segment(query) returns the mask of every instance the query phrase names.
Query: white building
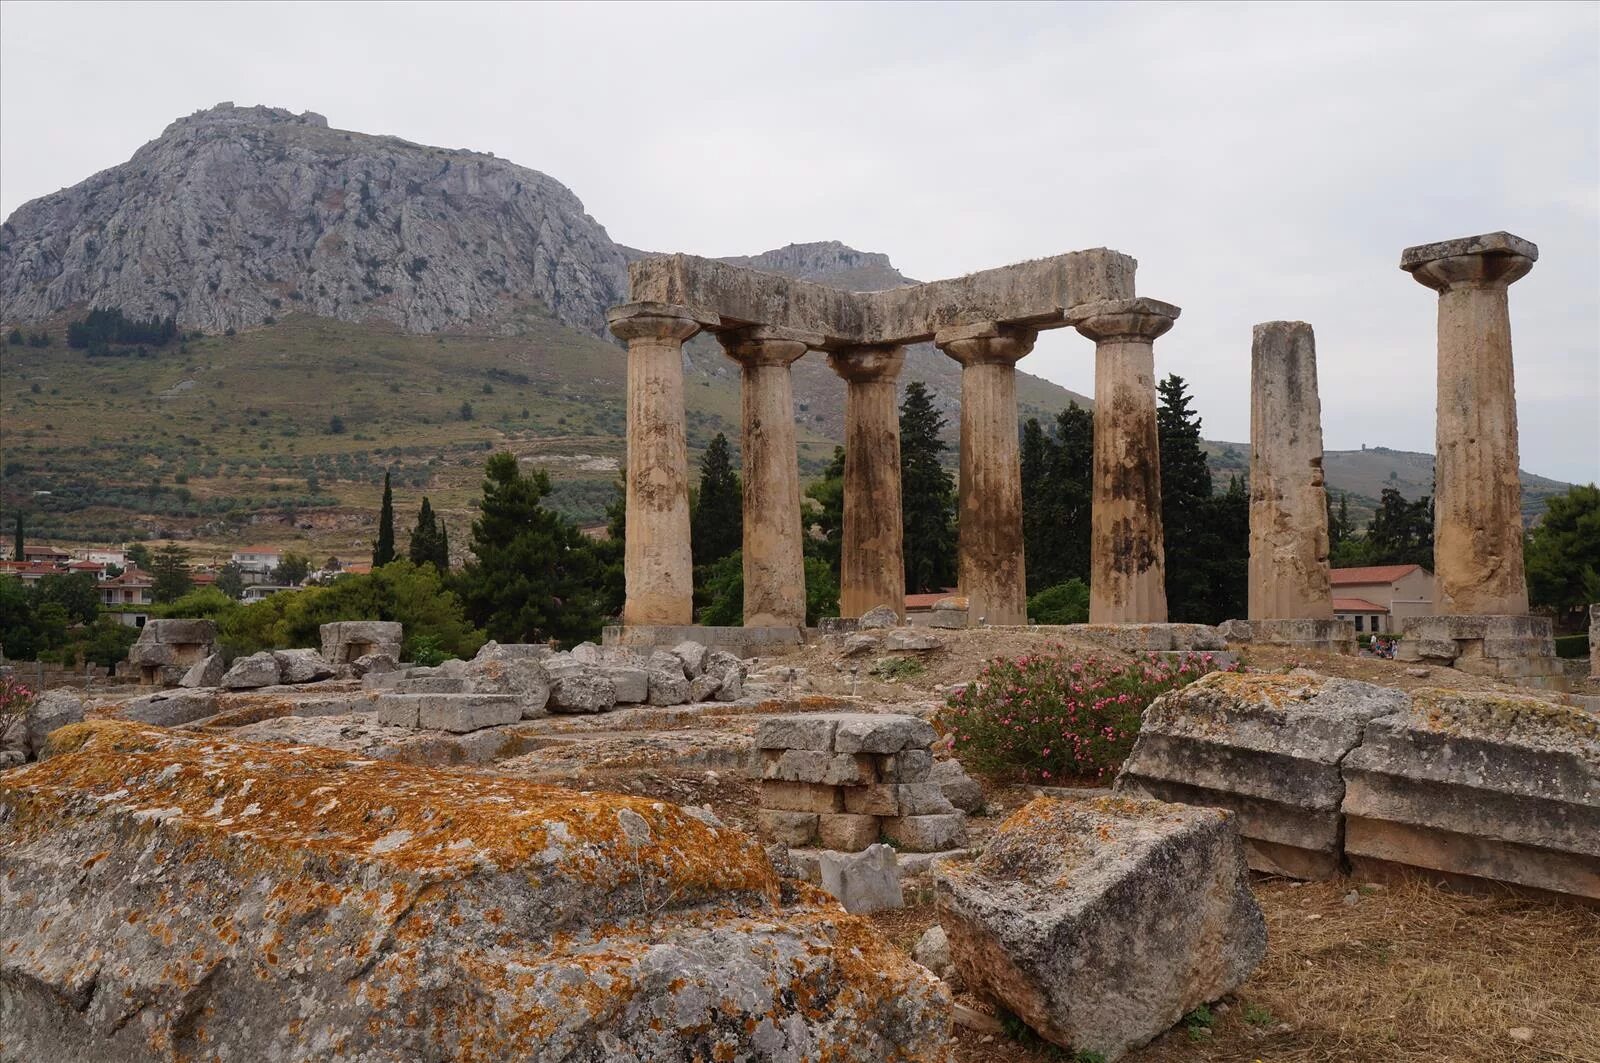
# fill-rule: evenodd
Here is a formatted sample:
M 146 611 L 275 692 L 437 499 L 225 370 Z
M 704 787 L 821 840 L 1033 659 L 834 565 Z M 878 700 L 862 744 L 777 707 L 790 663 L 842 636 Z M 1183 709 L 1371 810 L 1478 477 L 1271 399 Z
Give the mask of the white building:
M 1334 613 L 1337 619 L 1354 621 L 1357 634 L 1397 633 L 1406 618 L 1434 615 L 1434 576 L 1418 564 L 1331 569 L 1330 574 Z

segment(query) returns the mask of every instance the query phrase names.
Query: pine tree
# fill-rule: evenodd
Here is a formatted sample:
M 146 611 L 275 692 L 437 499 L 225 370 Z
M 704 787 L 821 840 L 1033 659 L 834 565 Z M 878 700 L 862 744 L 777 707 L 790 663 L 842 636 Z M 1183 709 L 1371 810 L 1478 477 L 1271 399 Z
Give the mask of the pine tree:
M 478 518 L 472 524 L 472 555 L 457 581 L 467 616 L 500 642 L 537 642 L 553 638 L 571 643 L 598 635 L 600 624 L 600 565 L 593 549 L 577 527 L 540 503 L 551 491 L 549 478 L 542 469 L 524 476 L 513 454 L 497 453 L 488 460 Z
M 1245 609 L 1248 549 L 1248 490 L 1242 482 L 1234 481 L 1226 495 L 1214 498 L 1212 479 L 1201 442 L 1201 418 L 1191 408 L 1184 380 L 1174 374 L 1159 383 L 1158 423 L 1166 579 L 1169 615 L 1172 621 L 1213 623 L 1241 614 Z
M 174 601 L 193 589 L 193 580 L 189 568 L 190 553 L 187 549 L 172 542 L 157 550 L 152 561 L 151 573 L 154 579 L 151 596 L 156 604 L 164 604 Z
M 941 465 L 941 456 L 947 447 L 940 434 L 947 421 L 935 408 L 923 382 L 908 383 L 900 411 L 903 534 L 907 593 L 922 593 L 941 590 L 954 584 L 956 576 L 954 516 L 956 492 L 952 475 Z
M 1057 416 L 1052 437 L 1033 420 L 1024 426 L 1022 445 L 1022 487 L 1024 514 L 1024 551 L 1027 562 L 1027 586 L 1031 595 L 1074 579 L 1088 581 L 1093 430 L 1092 414 L 1073 403 Z
M 381 567 L 395 560 L 394 515 L 390 473 L 386 472 L 380 512 L 378 537 L 375 546 L 372 563 L 374 568 Z
M 702 458 L 699 490 L 691 518 L 691 547 L 693 562 L 696 566 L 710 565 L 742 546 L 742 489 L 739 476 L 733 471 L 729 444 L 725 435 L 719 432 L 708 446 Z

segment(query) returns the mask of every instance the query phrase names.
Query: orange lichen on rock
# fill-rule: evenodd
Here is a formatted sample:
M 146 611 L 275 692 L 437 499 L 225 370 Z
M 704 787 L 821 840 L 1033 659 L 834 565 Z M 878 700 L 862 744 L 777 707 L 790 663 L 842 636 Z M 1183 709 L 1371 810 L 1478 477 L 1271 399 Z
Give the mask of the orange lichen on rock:
M 6 1032 L 19 1050 L 137 1059 L 302 1058 L 594 1059 L 621 1045 L 641 1060 L 673 1056 L 928 1061 L 947 1059 L 949 999 L 922 970 L 878 941 L 865 924 L 812 895 L 784 909 L 776 874 L 754 840 L 658 800 L 567 791 L 510 778 L 368 760 L 325 749 L 248 744 L 124 723 L 92 721 L 55 732 L 51 757 L 0 781 L 0 937 L 16 944 L 0 956 L 0 980 L 17 987 L 18 1019 Z

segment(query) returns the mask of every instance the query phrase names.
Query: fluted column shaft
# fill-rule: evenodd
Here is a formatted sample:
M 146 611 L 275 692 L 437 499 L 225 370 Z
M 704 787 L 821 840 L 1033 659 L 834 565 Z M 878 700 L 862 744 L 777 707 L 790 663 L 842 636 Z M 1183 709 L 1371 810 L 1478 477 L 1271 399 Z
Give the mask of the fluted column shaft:
M 829 364 L 846 382 L 844 495 L 840 579 L 840 616 L 857 617 L 878 605 L 889 605 L 904 619 L 905 588 L 899 430 L 896 381 L 904 360 L 904 348 L 896 346 L 850 348 L 830 354 Z
M 1401 263 L 1417 281 L 1439 292 L 1438 315 L 1434 562 L 1439 613 L 1447 615 L 1527 615 L 1529 604 L 1524 568 L 1518 436 L 1508 298 L 1508 286 L 1528 273 L 1537 257 L 1537 247 L 1510 234 L 1499 233 L 1407 249 Z
M 728 355 L 742 365 L 741 406 L 742 410 L 744 626 L 775 626 L 804 626 L 806 601 L 794 407 L 790 365 L 821 339 L 806 337 L 786 329 L 758 326 L 721 334 L 718 338 Z
M 682 344 L 703 326 L 687 308 L 655 303 L 634 303 L 615 308 L 607 315 L 612 332 L 627 342 L 627 451 L 625 485 L 626 533 L 624 567 L 626 594 L 622 621 L 628 625 L 679 625 L 693 622 L 693 587 L 682 369 Z
M 1025 624 L 1027 616 L 1015 363 L 1032 350 L 1036 332 L 1004 324 L 990 323 L 938 332 L 934 343 L 963 365 L 960 423 L 959 544 L 959 591 L 968 601 L 970 621 L 998 625 Z
M 1066 320 L 1096 344 L 1091 536 L 1090 623 L 1162 623 L 1168 618 L 1164 576 L 1164 547 L 1161 503 L 1159 446 L 1152 342 L 1170 329 L 1180 310 L 1173 305 L 1143 298 L 1095 303 L 1073 308 Z
M 1250 619 L 1333 619 L 1329 569 L 1329 537 L 1314 332 L 1306 322 L 1277 321 L 1255 325 L 1252 345 L 1250 503 L 1250 546 L 1248 576 L 1248 615 Z

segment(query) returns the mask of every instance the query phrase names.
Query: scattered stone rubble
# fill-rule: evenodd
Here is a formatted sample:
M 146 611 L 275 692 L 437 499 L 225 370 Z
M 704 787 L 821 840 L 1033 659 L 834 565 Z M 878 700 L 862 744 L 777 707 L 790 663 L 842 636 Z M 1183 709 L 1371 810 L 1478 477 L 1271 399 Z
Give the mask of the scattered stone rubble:
M 964 840 L 965 818 L 932 779 L 934 728 L 913 716 L 865 713 L 818 713 L 766 717 L 756 726 L 754 771 L 761 781 L 760 830 L 774 840 L 793 847 L 819 845 L 825 849 L 858 853 L 885 837 L 902 851 L 933 852 L 953 849 Z
M 352 759 L 338 751 L 245 744 L 120 723 L 88 722 L 56 732 L 48 759 L 0 778 L 0 941 L 0 1013 L 7 1052 L 22 1058 L 161 1060 L 200 1054 L 239 1059 L 341 1058 L 355 1063 L 468 1055 L 507 1060 L 704 1058 L 948 1060 L 951 1010 L 949 990 L 861 922 L 800 885 L 786 890 L 754 840 L 662 801 L 561 790 L 503 777 Z
M 1146 711 L 1140 736 L 1116 784 L 1117 791 L 1236 810 L 1252 867 L 1289 877 L 1318 878 L 1338 873 L 1347 859 L 1369 875 L 1399 864 L 1447 878 L 1483 879 L 1600 900 L 1600 719 L 1585 710 L 1529 696 L 1423 688 L 1409 692 L 1299 672 L 1287 675 L 1215 673 L 1158 699 Z
M 1109 797 L 1096 799 L 1037 798 L 1003 823 L 975 862 L 942 862 L 934 871 L 940 922 L 948 938 L 951 958 L 965 985 L 1002 1003 L 1041 1036 L 1070 1051 L 1099 1054 L 1110 1061 L 1157 1036 L 1197 1006 L 1218 999 L 1242 984 L 1266 953 L 1265 921 L 1250 892 L 1242 845 L 1231 813 L 1140 799 Z

